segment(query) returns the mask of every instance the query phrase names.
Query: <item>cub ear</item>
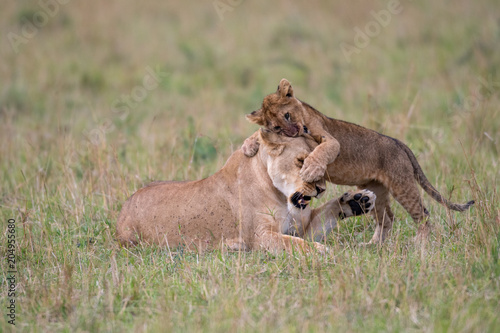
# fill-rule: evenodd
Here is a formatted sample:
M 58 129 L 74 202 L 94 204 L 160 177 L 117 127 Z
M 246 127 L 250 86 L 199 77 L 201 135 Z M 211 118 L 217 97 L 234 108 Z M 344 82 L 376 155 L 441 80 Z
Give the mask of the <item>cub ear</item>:
M 281 98 L 290 97 L 294 97 L 294 94 L 293 89 L 290 83 L 287 79 L 283 78 L 280 82 L 278 86 L 277 93 Z
M 262 109 L 258 109 L 260 110 L 253 111 L 252 113 L 246 115 L 246 118 L 249 122 L 257 124 L 261 126 L 265 126 L 265 123 Z
M 285 144 L 280 142 L 279 139 L 279 135 L 265 129 L 260 129 L 261 143 L 266 149 L 270 156 L 279 156 L 283 151 L 285 147 Z

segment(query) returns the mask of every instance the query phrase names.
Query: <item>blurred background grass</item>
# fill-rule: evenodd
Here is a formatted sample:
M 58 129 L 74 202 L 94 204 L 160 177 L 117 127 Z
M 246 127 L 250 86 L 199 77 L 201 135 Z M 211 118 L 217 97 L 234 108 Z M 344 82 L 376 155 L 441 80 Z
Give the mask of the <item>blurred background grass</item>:
M 256 285 L 258 295 L 266 295 L 283 282 L 285 289 L 269 307 L 276 310 L 264 312 L 258 304 L 239 300 L 240 284 L 228 284 L 229 296 L 207 296 L 203 290 L 227 278 L 250 282 L 259 273 L 240 271 L 240 260 L 227 256 L 231 271 L 220 275 L 226 259 L 220 254 L 209 254 L 202 266 L 198 266 L 198 257 L 165 268 L 165 252 L 144 249 L 131 255 L 113 242 L 116 218 L 124 199 L 150 180 L 203 178 L 219 169 L 230 154 L 257 128 L 245 121 L 244 115 L 258 108 L 264 96 L 273 91 L 283 76 L 293 83 L 296 95 L 329 116 L 354 122 L 400 139 L 412 148 L 431 182 L 455 201 L 477 200 L 472 215 L 450 215 L 441 207 L 425 197 L 432 214 L 438 249 L 427 262 L 445 266 L 447 258 L 469 268 L 475 260 L 489 262 L 498 255 L 498 196 L 500 121 L 499 103 L 500 75 L 500 5 L 496 0 L 470 1 L 400 1 L 401 13 L 392 15 L 388 24 L 348 61 L 341 50 L 341 42 L 355 46 L 355 27 L 363 31 L 374 18 L 370 13 L 388 9 L 387 1 L 240 2 L 212 1 L 195 2 L 123 1 L 73 1 L 63 4 L 21 0 L 5 2 L 0 13 L 0 125 L 1 221 L 14 217 L 18 223 L 21 309 L 19 323 L 28 331 L 38 322 L 42 330 L 65 330 L 68 326 L 85 330 L 128 328 L 147 330 L 146 323 L 175 307 L 185 309 L 171 317 L 174 326 L 184 322 L 184 329 L 220 329 L 279 330 L 297 327 L 304 329 L 362 329 L 365 318 L 375 320 L 369 330 L 381 328 L 397 330 L 410 324 L 425 330 L 468 329 L 471 322 L 480 330 L 494 327 L 499 294 L 497 265 L 479 271 L 487 281 L 485 292 L 494 299 L 482 307 L 466 292 L 449 301 L 441 314 L 438 306 L 445 296 L 436 296 L 436 290 L 454 291 L 438 273 L 431 284 L 413 293 L 430 297 L 428 303 L 418 297 L 404 306 L 392 299 L 393 285 L 385 286 L 387 304 L 364 304 L 362 315 L 356 314 L 360 302 L 374 296 L 362 293 L 342 305 L 346 310 L 310 305 L 318 294 L 316 289 L 292 296 L 293 290 L 318 279 L 317 271 L 332 278 L 324 286 L 325 299 L 336 299 L 336 290 L 345 293 L 361 285 L 369 289 L 384 271 L 398 279 L 409 275 L 423 257 L 404 249 L 415 229 L 406 213 L 396 205 L 395 234 L 384 249 L 399 261 L 412 257 L 407 266 L 393 263 L 379 269 L 379 253 L 349 247 L 371 237 L 372 226 L 365 218 L 343 222 L 330 243 L 342 259 L 360 261 L 337 271 L 334 258 L 319 265 L 292 261 L 292 276 L 273 286 Z M 199 302 L 179 291 L 189 282 L 183 273 L 165 278 L 165 270 L 175 266 L 213 272 L 217 278 L 198 281 L 204 301 Z M 288 266 L 291 260 L 251 254 L 246 261 L 274 272 L 271 265 Z M 365 280 L 349 281 L 352 267 L 371 261 Z M 455 279 L 456 266 L 442 272 L 454 276 L 452 284 L 470 289 L 477 275 Z M 291 299 L 306 306 L 304 313 L 282 306 Z M 130 274 L 129 260 L 139 257 L 142 267 Z M 174 283 L 180 290 L 163 295 L 164 283 Z M 344 190 L 331 185 L 323 201 Z M 220 313 L 213 299 L 228 305 Z M 117 286 L 118 291 L 103 289 L 102 285 Z M 5 254 L 5 239 L 2 235 L 0 247 Z M 283 315 L 286 322 L 271 319 Z M 154 285 L 144 286 L 145 277 Z M 466 316 L 458 321 L 452 314 Z M 212 324 L 210 316 L 221 319 Z M 469 308 L 462 312 L 455 305 Z

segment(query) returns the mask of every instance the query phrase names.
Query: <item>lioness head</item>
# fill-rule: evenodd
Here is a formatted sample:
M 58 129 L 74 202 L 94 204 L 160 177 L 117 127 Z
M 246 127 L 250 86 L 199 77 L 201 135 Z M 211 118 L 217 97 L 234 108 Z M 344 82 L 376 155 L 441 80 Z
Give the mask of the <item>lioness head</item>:
M 311 136 L 307 134 L 297 138 L 293 138 L 282 136 L 264 129 L 260 129 L 260 140 L 261 144 L 259 152 L 261 152 L 261 157 L 266 160 L 268 173 L 275 187 L 287 197 L 290 204 L 298 208 L 304 209 L 309 203 L 312 197 L 318 197 L 324 192 L 326 187 L 324 178 L 314 183 L 307 183 L 303 182 L 299 174 L 305 159 L 308 155 L 319 143 Z
M 246 118 L 251 122 L 259 125 L 275 133 L 284 135 L 290 137 L 295 137 L 303 134 L 304 130 L 304 122 L 302 117 L 304 110 L 301 102 L 294 97 L 293 89 L 289 81 L 282 79 L 279 84 L 276 92 L 265 97 L 261 108 L 247 115 Z

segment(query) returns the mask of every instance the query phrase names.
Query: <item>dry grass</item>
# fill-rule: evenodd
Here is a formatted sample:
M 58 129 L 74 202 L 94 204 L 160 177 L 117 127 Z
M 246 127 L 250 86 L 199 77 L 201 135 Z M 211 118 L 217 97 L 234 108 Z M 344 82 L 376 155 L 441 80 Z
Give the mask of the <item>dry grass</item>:
M 22 28 L 41 8 L 38 2 L 19 1 L 4 3 L 0 15 L 0 82 L 0 122 L 1 222 L 15 217 L 17 226 L 17 330 L 22 331 L 333 331 L 493 331 L 499 328 L 500 270 L 500 215 L 498 194 L 500 125 L 499 97 L 500 33 L 500 8 L 496 1 L 458 1 L 441 3 L 401 1 L 402 10 L 348 64 L 340 48 L 341 42 L 353 44 L 355 27 L 364 28 L 373 18 L 369 12 L 387 9 L 387 1 L 292 4 L 284 1 L 257 4 L 246 1 L 219 17 L 212 2 L 174 3 L 129 0 L 69 2 L 14 53 L 6 33 L 22 34 Z M 454 201 L 476 200 L 476 207 L 464 214 L 449 213 L 426 196 L 434 227 L 430 241 L 424 251 L 411 243 L 416 228 L 406 212 L 394 203 L 397 220 L 392 236 L 382 248 L 364 248 L 356 245 L 372 236 L 373 225 L 369 219 L 344 220 L 328 242 L 336 254 L 329 257 L 274 256 L 261 252 L 230 254 L 217 251 L 201 255 L 178 252 L 173 258 L 162 248 L 121 249 L 114 240 L 115 221 L 123 201 L 149 180 L 202 178 L 216 171 L 255 128 L 246 122 L 243 115 L 257 108 L 265 95 L 273 90 L 283 76 L 294 84 L 296 95 L 330 116 L 351 121 L 401 139 L 412 148 L 431 182 Z M 150 69 L 159 73 L 156 87 L 140 91 Z M 7 229 L 0 235 L 0 254 L 7 256 Z M 6 273 L 0 275 L 2 299 L 7 299 Z M 345 188 L 330 186 L 325 201 Z M 3 314 L 0 321 L 3 332 L 12 328 Z M 137 103 L 126 108 L 126 96 L 136 96 Z

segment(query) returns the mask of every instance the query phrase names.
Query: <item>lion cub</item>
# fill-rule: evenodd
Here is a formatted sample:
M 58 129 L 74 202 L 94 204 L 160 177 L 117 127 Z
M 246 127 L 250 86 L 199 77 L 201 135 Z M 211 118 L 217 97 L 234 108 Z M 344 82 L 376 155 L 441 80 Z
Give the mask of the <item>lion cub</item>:
M 353 185 L 373 191 L 377 195 L 376 207 L 372 212 L 377 222 L 376 229 L 370 243 L 379 243 L 383 241 L 392 227 L 394 216 L 390 208 L 390 193 L 404 207 L 418 225 L 429 215 L 421 200 L 417 183 L 435 200 L 452 210 L 463 211 L 469 208 L 475 201 L 470 201 L 465 204 L 457 204 L 449 202 L 428 181 L 411 150 L 401 141 L 351 123 L 327 117 L 309 105 L 295 98 L 291 83 L 282 78 L 276 92 L 265 97 L 261 108 L 245 116 L 248 120 L 276 133 L 288 136 L 299 136 L 305 133 L 322 136 L 323 140 L 304 161 L 300 174 L 304 182 L 311 182 L 324 176 L 330 182 L 341 185 Z M 253 156 L 259 148 L 258 140 L 253 136 L 247 139 L 242 148 L 246 156 Z M 419 226 L 418 237 L 424 237 L 428 232 L 427 221 Z

